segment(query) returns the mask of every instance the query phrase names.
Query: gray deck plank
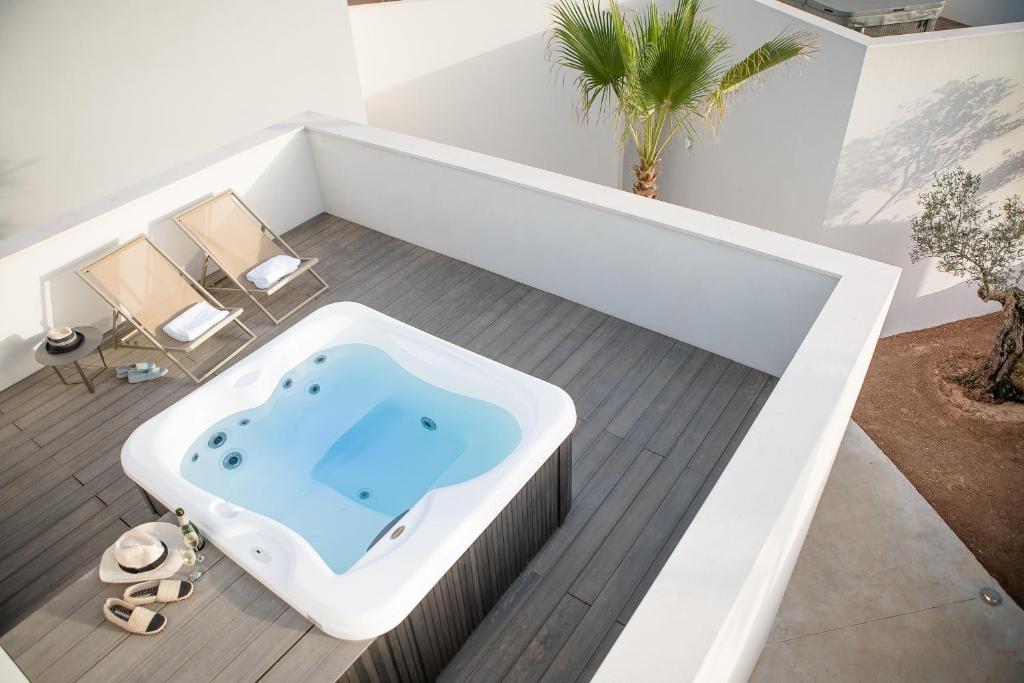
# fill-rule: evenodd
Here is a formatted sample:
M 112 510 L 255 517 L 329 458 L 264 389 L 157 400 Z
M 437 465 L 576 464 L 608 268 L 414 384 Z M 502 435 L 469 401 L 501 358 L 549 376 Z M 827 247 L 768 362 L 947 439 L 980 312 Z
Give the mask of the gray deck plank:
M 694 414 L 700 409 L 704 401 L 714 388 L 730 364 L 728 360 L 718 356 L 711 356 L 706 364 L 688 388 L 686 393 L 646 445 L 649 449 L 662 455 L 667 455 L 676 442 L 684 433 Z
M 304 617 L 294 610 L 286 610 L 256 637 L 244 647 L 226 657 L 226 665 L 211 680 L 222 683 L 233 683 L 254 680 L 272 667 L 275 662 L 313 627 Z
M 521 654 L 505 680 L 526 682 L 539 680 L 561 650 L 573 631 L 588 611 L 589 605 L 570 594 L 566 594 Z
M 568 332 L 575 325 L 584 317 L 588 309 L 568 300 L 560 299 L 537 323 L 533 325 L 501 354 L 495 359 L 499 362 L 514 367 L 518 367 L 518 360 L 527 353 L 542 353 L 555 347 Z
M 618 333 L 629 324 L 616 318 L 605 316 L 591 334 L 577 346 L 565 359 L 561 364 L 547 371 L 539 373 L 539 376 L 559 386 L 566 387 L 570 382 L 582 369 L 593 366 L 595 374 L 603 366 L 603 362 L 599 365 L 601 361 L 607 362 L 607 359 L 593 360 L 598 353 Z
M 587 391 L 593 405 L 589 415 L 579 414 L 584 421 L 583 426 L 574 433 L 573 440 L 574 446 L 585 449 L 599 436 L 630 400 L 665 357 L 673 345 L 673 340 L 659 335 L 611 389 L 606 388 L 612 378 L 605 382 L 595 381 Z M 582 398 L 578 403 L 578 409 L 587 407 L 587 403 Z M 678 366 L 670 366 L 667 371 L 674 372 Z
M 215 547 L 203 548 L 207 558 L 204 569 L 206 573 L 196 584 L 195 594 L 185 601 L 172 605 L 165 616 L 169 619 L 161 638 L 138 638 L 126 636 L 123 632 L 105 621 L 99 613 L 98 604 L 93 606 L 97 619 L 95 631 L 121 635 L 111 654 L 95 662 L 80 678 L 83 683 L 100 683 L 119 680 L 147 660 L 163 646 L 163 636 L 173 636 L 180 631 L 189 629 L 194 622 L 198 622 L 205 618 L 207 608 L 244 576 L 240 568 L 221 554 Z M 167 606 L 157 605 L 153 609 L 162 611 Z M 108 595 L 117 592 L 108 588 Z
M 333 301 L 356 300 L 436 335 L 561 386 L 574 398 L 580 418 L 574 440 L 573 510 L 477 628 L 442 674 L 442 680 L 588 680 L 718 478 L 775 384 L 774 378 L 576 303 L 325 213 L 285 236 L 300 253 L 319 257 L 318 271 L 332 287 L 304 312 Z M 46 368 L 0 392 L 0 541 L 8 550 L 0 564 L 0 642 L 22 667 L 40 680 L 106 681 L 135 676 L 245 680 L 334 680 L 367 646 L 328 638 L 213 548 L 206 552 L 212 559 L 194 597 L 169 611 L 168 631 L 157 638 L 130 638 L 104 621 L 98 609 L 102 597 L 118 590 L 99 586 L 93 571 L 102 548 L 130 525 L 155 519 L 119 466 L 120 446 L 136 426 L 194 389 L 177 370 L 158 383 L 130 386 L 106 373 L 97 381 L 97 394 L 64 385 Z M 244 306 L 243 321 L 259 335 L 254 350 L 281 334 L 301 313 L 276 327 L 239 292 L 217 293 L 226 305 Z M 228 352 L 241 335 L 218 335 L 186 361 L 199 368 Z M 270 310 L 284 311 L 303 299 L 317 284 L 310 277 L 289 286 L 271 300 Z M 111 365 L 156 356 L 153 352 L 124 349 L 104 353 Z M 413 664 L 395 661 L 401 672 Z
M 525 353 L 516 361 L 516 368 L 544 379 L 552 370 L 561 366 L 568 358 L 600 325 L 607 317 L 604 313 L 580 306 L 586 313 L 578 323 L 568 318 L 557 326 L 547 338 Z
M 640 418 L 643 413 L 656 399 L 675 374 L 694 353 L 693 346 L 676 341 L 672 348 L 659 363 L 642 384 L 623 406 L 618 409 L 607 426 L 606 431 L 623 438 Z
M 180 656 L 181 666 L 174 670 L 172 676 L 181 680 L 207 680 L 213 677 L 225 663 L 225 653 L 233 653 L 244 649 L 290 608 L 270 590 L 264 590 L 250 604 L 229 614 L 230 620 L 225 627 L 212 632 L 206 643 L 201 642 L 190 658 L 186 649 Z M 170 672 L 173 664 L 159 673 L 163 675 Z
M 79 680 L 113 650 L 123 643 L 130 642 L 129 634 L 120 629 L 112 628 L 98 615 L 96 607 L 101 602 L 97 599 L 93 614 L 88 615 L 89 619 L 83 620 L 79 638 L 64 654 L 57 658 L 43 671 L 39 675 L 39 680 Z M 181 610 L 175 609 L 176 622 L 183 622 L 186 616 Z M 219 555 L 209 558 L 209 567 L 223 558 Z M 116 595 L 118 589 L 108 587 L 104 595 Z M 161 611 L 165 606 L 158 604 L 149 607 L 155 611 Z M 199 605 L 195 605 L 188 605 L 194 609 Z
M 611 528 L 656 469 L 661 457 L 648 451 L 643 451 L 630 462 L 630 466 L 605 498 L 586 526 L 582 528 L 537 585 L 520 603 L 515 613 L 507 622 L 497 641 L 486 651 L 471 677 L 481 680 L 498 680 L 505 676 L 567 592 L 572 582 L 607 536 Z
M 716 466 L 712 476 L 705 479 L 699 492 L 678 521 L 666 520 L 668 529 L 663 532 L 667 536 L 656 556 L 641 580 L 633 587 L 629 598 L 621 609 L 616 620 L 625 625 L 654 580 L 660 568 L 665 562 L 713 486 L 715 480 L 727 464 L 731 455 L 768 397 L 774 384 L 774 378 L 765 384 L 733 436 Z

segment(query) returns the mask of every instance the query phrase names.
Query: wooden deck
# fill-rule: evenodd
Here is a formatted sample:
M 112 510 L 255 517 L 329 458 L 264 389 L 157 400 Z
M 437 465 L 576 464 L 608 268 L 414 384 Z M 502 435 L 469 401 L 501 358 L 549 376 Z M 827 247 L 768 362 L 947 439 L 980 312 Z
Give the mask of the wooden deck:
M 473 266 L 325 214 L 286 235 L 298 252 L 320 257 L 320 271 L 333 288 L 310 307 L 338 300 L 355 300 L 477 352 L 564 387 L 574 399 L 580 419 L 574 437 L 573 510 L 444 673 L 445 680 L 585 680 L 598 665 L 697 510 L 774 386 L 775 379 L 726 359 Z M 105 373 L 96 383 L 96 394 L 62 385 L 48 368 L 0 392 L 0 544 L 0 630 L 6 631 L 96 564 L 103 548 L 130 526 L 154 518 L 119 466 L 119 447 L 135 427 L 194 388 L 178 372 L 153 383 L 130 386 Z M 310 625 L 278 629 L 274 619 L 291 612 L 269 592 L 260 599 L 258 614 L 239 609 L 220 627 L 234 635 L 232 650 L 205 662 L 203 679 L 231 670 L 247 646 L 274 638 L 277 656 L 260 662 L 263 671 L 298 658 L 294 645 L 318 634 Z M 254 348 L 281 332 L 255 311 L 247 310 L 244 321 L 261 336 Z M 200 366 L 235 340 L 225 334 L 222 341 L 204 345 L 193 361 Z M 156 355 L 122 349 L 106 355 L 111 365 Z M 189 617 L 214 619 L 215 602 Z M 298 301 L 306 294 L 300 286 L 280 298 Z M 290 301 L 278 300 L 272 310 L 287 310 Z M 248 576 L 233 575 L 240 591 Z M 96 633 L 113 627 L 97 622 Z M 240 296 L 224 302 L 244 305 Z

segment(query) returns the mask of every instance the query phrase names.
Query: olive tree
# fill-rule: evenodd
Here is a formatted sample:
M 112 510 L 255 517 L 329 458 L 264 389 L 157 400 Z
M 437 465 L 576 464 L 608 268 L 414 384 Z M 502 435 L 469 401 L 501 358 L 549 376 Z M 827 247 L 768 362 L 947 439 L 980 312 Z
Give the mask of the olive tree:
M 980 365 L 959 379 L 977 395 L 987 395 L 999 400 L 1024 400 L 1024 291 L 1020 288 L 1024 258 L 1024 207 L 1019 196 L 1008 197 L 998 210 L 984 203 L 979 195 L 981 177 L 958 166 L 952 171 L 935 175 L 935 184 L 919 198 L 922 214 L 912 219 L 913 247 L 910 254 L 913 263 L 925 258 L 936 258 L 941 270 L 966 279 L 977 286 L 977 294 L 983 301 L 1000 303 L 1003 310 L 1003 319 L 992 350 Z

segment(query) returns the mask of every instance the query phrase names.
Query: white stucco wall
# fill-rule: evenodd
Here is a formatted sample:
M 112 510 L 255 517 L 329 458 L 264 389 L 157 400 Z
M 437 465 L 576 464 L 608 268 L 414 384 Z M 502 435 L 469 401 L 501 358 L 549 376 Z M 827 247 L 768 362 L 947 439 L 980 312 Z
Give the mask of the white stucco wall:
M 727 114 L 718 140 L 697 141 L 691 151 L 676 143 L 665 155 L 659 195 L 661 199 L 872 258 L 905 269 L 882 334 L 890 334 L 928 327 L 997 310 L 979 301 L 971 287 L 937 271 L 933 263 L 909 264 L 909 219 L 918 209 L 916 197 L 930 185 L 933 174 L 960 163 L 985 177 L 986 198 L 996 202 L 1024 188 L 1024 24 L 1013 24 L 872 39 L 844 30 L 771 0 L 735 0 L 712 9 L 712 20 L 734 39 L 739 53 L 790 25 L 818 34 L 820 47 L 812 63 L 769 76 L 768 82 L 741 96 Z M 623 188 L 630 187 L 629 157 L 624 161 Z
M 734 43 L 734 59 L 738 59 L 783 30 L 794 29 L 814 34 L 819 48 L 812 60 L 793 63 L 767 76 L 764 83 L 754 85 L 731 102 L 717 139 L 709 135 L 694 141 L 691 150 L 685 149 L 685 139 L 680 134 L 664 156 L 659 186 L 659 199 L 813 241 L 824 217 L 834 173 L 866 48 L 866 38 L 773 0 L 733 0 L 708 6 L 708 16 Z M 627 158 L 623 175 L 624 189 L 632 186 L 631 158 Z M 659 5 L 672 5 L 671 0 L 659 0 Z
M 920 211 L 916 198 L 933 183 L 933 174 L 960 164 L 982 175 L 986 200 L 1000 202 L 1010 194 L 1024 194 L 1024 24 L 1014 24 L 877 40 L 867 52 L 819 242 L 904 268 L 883 334 L 918 329 L 998 310 L 997 306 L 980 302 L 971 286 L 937 270 L 932 262 L 909 263 L 910 217 Z
M 66 214 L 63 222 L 53 226 L 54 234 L 14 253 L 0 256 L 0 291 L 5 292 L 0 330 L 0 387 L 5 387 L 40 369 L 32 354 L 46 330 L 55 325 L 95 325 L 104 331 L 110 328 L 111 310 L 76 274 L 76 268 L 140 234 L 147 234 L 176 261 L 197 274 L 201 263 L 197 249 L 170 220 L 173 215 L 195 202 L 228 188 L 233 188 L 276 230 L 285 231 L 321 212 L 322 208 L 315 171 L 301 125 L 281 126 L 259 132 L 148 179 L 130 188 L 92 202 L 86 209 Z
M 1024 21 L 1024 3 L 1020 0 L 946 0 L 943 16 L 971 26 L 980 26 Z
M 612 126 L 582 126 L 578 120 L 571 85 L 554 72 L 544 56 L 551 13 L 548 0 L 407 0 L 355 6 L 350 9 L 369 124 L 426 138 L 607 185 L 619 186 L 618 139 Z
M 53 219 L 84 204 L 300 112 L 314 109 L 357 120 L 365 118 L 346 6 L 344 0 L 220 0 L 216 2 L 185 0 L 163 3 L 90 0 L 63 3 L 53 0 L 6 0 L 0 4 L 0 126 L 0 238 Z
M 834 278 L 807 268 L 795 268 L 787 259 L 804 248 L 814 254 L 845 255 L 681 207 L 648 200 L 523 165 L 379 129 L 334 120 L 310 125 L 310 143 L 325 211 L 520 281 L 775 375 L 783 373 L 836 283 Z M 773 258 L 731 244 L 742 237 L 743 244 L 784 244 L 783 256 Z M 755 344 L 749 332 L 757 329 Z

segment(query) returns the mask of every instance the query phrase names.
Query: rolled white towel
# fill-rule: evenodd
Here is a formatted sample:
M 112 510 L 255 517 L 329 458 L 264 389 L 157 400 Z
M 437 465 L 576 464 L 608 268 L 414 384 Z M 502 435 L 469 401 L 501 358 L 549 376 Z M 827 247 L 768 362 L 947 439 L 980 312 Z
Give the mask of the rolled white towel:
M 299 266 L 301 262 L 298 258 L 283 254 L 279 254 L 258 265 L 247 273 L 246 278 L 260 289 L 268 289 L 282 278 L 294 272 Z
M 228 311 L 215 308 L 205 301 L 193 305 L 166 324 L 163 328 L 166 333 L 173 338 L 183 342 L 189 342 L 199 337 L 228 315 Z

